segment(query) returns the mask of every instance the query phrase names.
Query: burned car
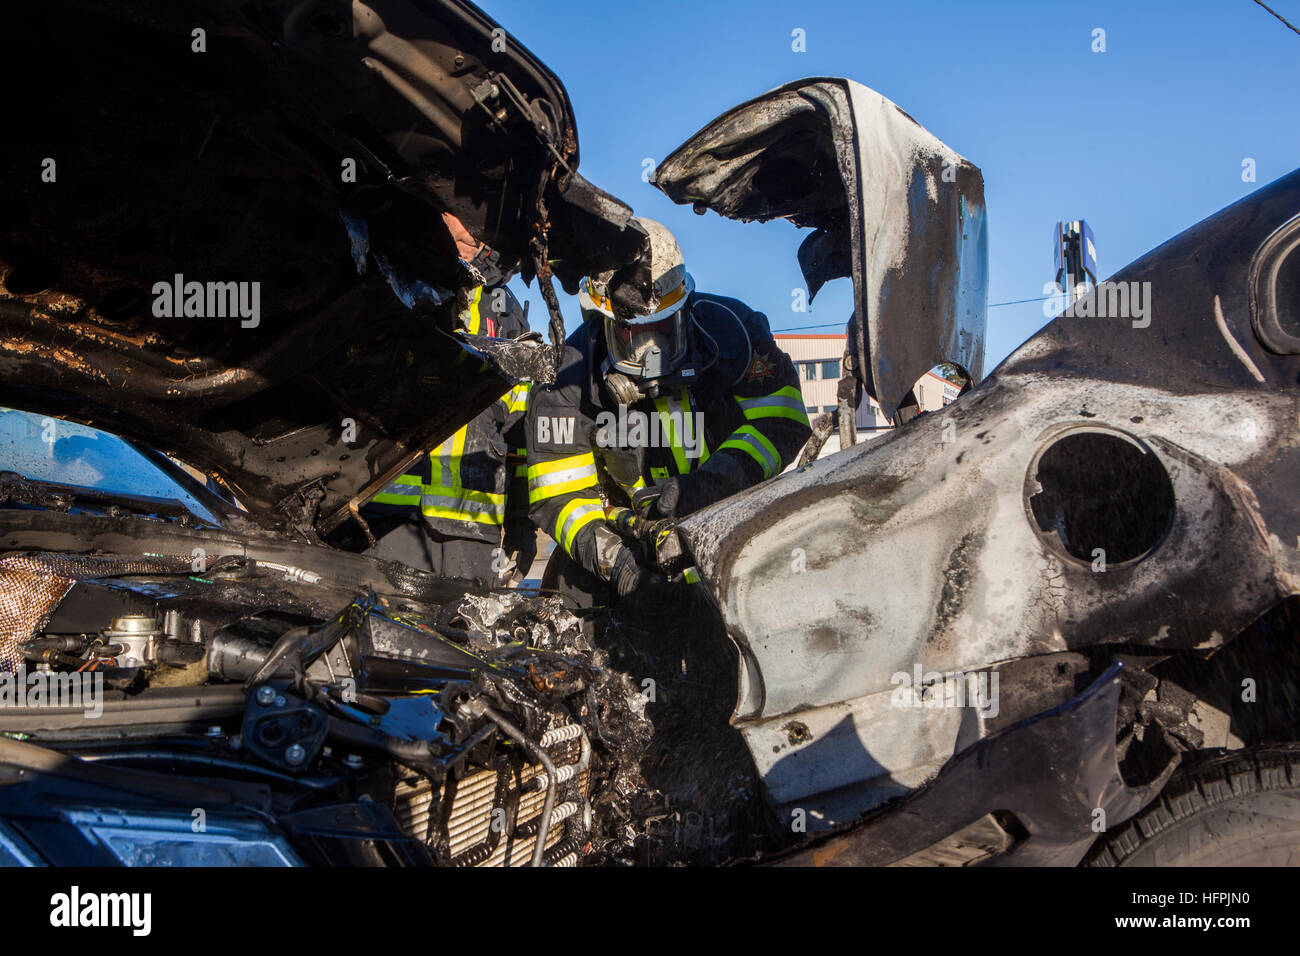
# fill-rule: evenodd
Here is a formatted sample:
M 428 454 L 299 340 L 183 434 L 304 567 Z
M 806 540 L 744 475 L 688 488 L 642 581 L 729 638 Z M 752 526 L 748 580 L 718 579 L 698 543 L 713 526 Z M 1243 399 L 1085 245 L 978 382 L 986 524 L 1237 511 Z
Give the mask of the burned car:
M 784 858 L 802 863 L 1231 864 L 1293 862 L 1300 841 L 1296 629 L 1297 514 L 1292 495 L 1297 448 L 1300 173 L 1294 173 L 1198 224 L 1099 284 L 952 405 L 684 519 L 660 556 L 696 567 L 741 658 L 733 723 L 743 734 L 772 805 L 824 834 Z M 740 219 L 788 218 L 816 229 L 799 253 L 812 292 L 829 277 L 853 276 L 856 297 L 847 358 L 859 385 L 886 407 L 903 409 L 909 384 L 933 362 L 952 361 L 979 378 L 983 325 L 983 211 L 977 175 L 879 95 L 846 81 L 808 80 L 776 90 L 717 119 L 664 161 L 656 182 L 671 198 Z M 852 444 L 852 419 L 843 389 L 837 418 Z
M 558 595 L 450 579 L 361 554 L 364 502 L 517 380 L 547 383 L 564 329 L 552 287 L 643 254 L 629 207 L 581 178 L 573 112 L 560 81 L 490 19 L 463 1 L 92 3 L 62 0 L 15 12 L 5 41 L 59 46 L 80 65 L 18 100 L 0 168 L 0 398 L 44 444 L 0 473 L 0 714 L 0 859 L 16 864 L 553 865 L 751 861 L 872 864 L 1276 861 L 1300 833 L 1280 798 L 1296 786 L 1295 516 L 1285 497 L 1293 483 L 1300 174 L 1270 185 L 1122 270 L 1111 282 L 1146 284 L 1147 318 L 1100 317 L 1101 286 L 982 379 L 987 246 L 981 172 L 873 90 L 833 77 L 794 82 L 723 114 L 661 163 L 654 182 L 674 200 L 739 219 L 787 218 L 813 230 L 798 254 L 811 291 L 840 276 L 854 282 L 847 388 L 819 434 L 839 425 L 844 449 L 686 518 L 655 541 L 663 567 L 697 571 L 676 621 L 570 608 Z M 440 219 L 447 211 L 543 290 L 552 340 L 497 341 L 453 333 L 455 312 L 476 284 Z M 854 446 L 850 409 L 865 395 L 900 411 L 917 376 L 944 360 L 978 383 L 945 411 L 914 417 L 882 440 Z M 126 450 L 92 482 L 60 468 L 107 432 Z

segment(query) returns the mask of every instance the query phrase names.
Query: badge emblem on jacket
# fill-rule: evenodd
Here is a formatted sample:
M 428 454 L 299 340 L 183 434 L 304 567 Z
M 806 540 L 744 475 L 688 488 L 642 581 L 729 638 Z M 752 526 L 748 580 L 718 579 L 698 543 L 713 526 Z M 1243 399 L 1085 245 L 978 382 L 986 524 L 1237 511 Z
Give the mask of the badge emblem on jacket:
M 762 380 L 774 375 L 776 368 L 775 363 L 764 354 L 755 354 L 748 368 L 746 378 L 750 380 Z

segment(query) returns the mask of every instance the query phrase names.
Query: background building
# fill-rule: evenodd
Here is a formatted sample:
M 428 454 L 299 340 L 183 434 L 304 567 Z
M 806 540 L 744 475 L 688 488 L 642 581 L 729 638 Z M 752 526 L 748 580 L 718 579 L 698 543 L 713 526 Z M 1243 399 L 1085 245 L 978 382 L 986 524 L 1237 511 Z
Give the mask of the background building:
M 806 411 L 812 421 L 821 413 L 833 411 L 836 406 L 838 383 L 843 374 L 842 361 L 847 342 L 845 334 L 781 333 L 774 336 L 777 343 L 791 358 L 797 369 Z M 921 411 L 935 411 L 954 401 L 960 391 L 958 386 L 932 370 L 923 374 L 914 388 Z M 859 437 L 865 440 L 876 436 L 891 428 L 890 418 L 872 398 L 866 397 L 859 408 L 856 421 Z M 822 450 L 822 456 L 839 450 L 838 434 L 834 432 Z

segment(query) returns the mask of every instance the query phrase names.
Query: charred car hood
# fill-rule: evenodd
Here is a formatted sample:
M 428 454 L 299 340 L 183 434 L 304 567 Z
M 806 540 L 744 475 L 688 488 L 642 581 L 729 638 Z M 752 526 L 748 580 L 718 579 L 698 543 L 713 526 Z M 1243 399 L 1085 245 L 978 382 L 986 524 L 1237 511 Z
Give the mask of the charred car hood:
M 672 152 L 658 168 L 652 181 L 673 200 L 743 221 L 788 218 L 798 226 L 815 228 L 799 249 L 799 261 L 812 296 L 831 278 L 852 277 L 856 318 L 849 328 L 853 357 L 866 390 L 891 414 L 921 375 L 942 361 L 958 363 L 976 381 L 982 376 L 987 288 L 987 236 L 981 171 L 937 139 L 892 102 L 867 87 L 848 79 L 814 78 L 791 82 L 724 113 Z
M 261 524 L 330 528 L 347 509 L 489 404 L 512 378 L 546 366 L 515 355 L 505 377 L 471 355 L 449 333 L 473 280 L 439 215 L 448 210 L 501 255 L 502 266 L 531 278 L 538 262 L 572 286 L 582 263 L 617 257 L 629 208 L 581 180 L 572 108 L 559 80 L 470 3 L 375 0 L 102 3 L 59 0 L 14 9 L 4 30 L 6 88 L 20 89 L 0 157 L 0 404 L 88 422 L 147 443 L 225 478 Z M 34 87 L 24 76 L 21 49 L 60 49 L 68 66 Z

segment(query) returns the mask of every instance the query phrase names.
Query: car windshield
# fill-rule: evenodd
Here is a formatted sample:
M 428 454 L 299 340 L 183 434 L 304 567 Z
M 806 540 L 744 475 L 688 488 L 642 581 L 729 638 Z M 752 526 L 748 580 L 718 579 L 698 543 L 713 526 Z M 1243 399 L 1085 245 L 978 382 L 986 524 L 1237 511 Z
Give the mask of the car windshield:
M 56 484 L 92 491 L 99 500 L 119 498 L 135 512 L 148 512 L 149 500 L 157 503 L 163 513 L 180 506 L 205 523 L 221 524 L 210 509 L 158 466 L 120 437 L 86 426 L 47 416 L 0 407 L 0 472 L 12 472 L 29 481 Z M 77 502 L 74 511 L 99 510 L 82 502 Z

